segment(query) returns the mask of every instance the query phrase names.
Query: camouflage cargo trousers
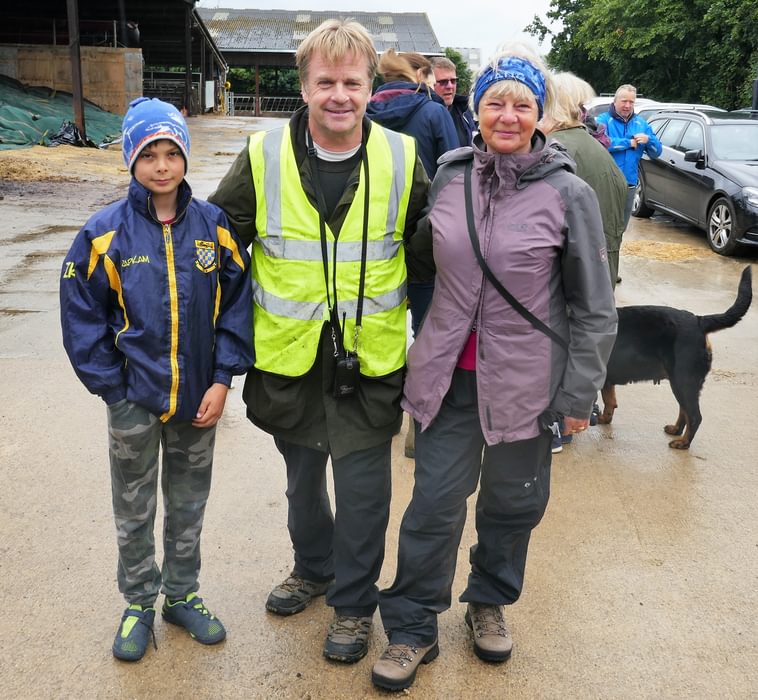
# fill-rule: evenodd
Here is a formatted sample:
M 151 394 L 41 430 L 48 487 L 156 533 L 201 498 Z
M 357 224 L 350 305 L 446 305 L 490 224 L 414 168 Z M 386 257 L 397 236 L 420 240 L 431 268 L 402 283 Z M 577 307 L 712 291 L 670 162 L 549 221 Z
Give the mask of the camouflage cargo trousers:
M 216 428 L 198 429 L 189 423 L 163 424 L 157 417 L 133 402 L 122 400 L 108 407 L 109 446 L 113 505 L 119 553 L 117 575 L 119 589 L 129 604 L 153 605 L 160 590 L 169 598 L 180 598 L 198 589 L 198 577 L 201 563 L 200 542 L 203 519 L 211 482 L 212 462 Z M 154 527 L 158 493 L 159 452 L 162 456 L 161 483 L 164 507 L 164 561 L 161 569 L 156 565 Z

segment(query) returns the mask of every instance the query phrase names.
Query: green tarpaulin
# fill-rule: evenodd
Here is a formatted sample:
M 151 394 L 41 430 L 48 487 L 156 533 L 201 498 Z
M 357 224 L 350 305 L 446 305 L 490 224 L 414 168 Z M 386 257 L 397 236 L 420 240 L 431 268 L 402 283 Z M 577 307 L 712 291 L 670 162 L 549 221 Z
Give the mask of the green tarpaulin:
M 50 145 L 50 139 L 68 122 L 74 122 L 73 98 L 71 94 L 42 87 L 28 87 L 6 76 L 0 76 L 0 150 L 28 147 L 35 145 Z M 123 116 L 105 111 L 93 104 L 85 101 L 85 123 L 87 139 L 97 145 L 102 145 L 119 139 Z

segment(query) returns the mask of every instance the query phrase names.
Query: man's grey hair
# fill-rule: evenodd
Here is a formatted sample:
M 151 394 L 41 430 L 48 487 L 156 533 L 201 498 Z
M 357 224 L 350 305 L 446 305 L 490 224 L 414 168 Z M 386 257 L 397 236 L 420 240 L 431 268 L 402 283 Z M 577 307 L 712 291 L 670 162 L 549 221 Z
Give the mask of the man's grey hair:
M 434 57 L 430 59 L 433 69 L 437 69 L 450 70 L 457 72 L 457 66 L 453 61 L 446 57 L 442 56 L 438 57 Z
M 618 87 L 613 98 L 617 98 L 621 92 L 627 92 L 625 91 L 631 92 L 636 96 L 637 90 L 635 86 L 630 84 L 625 84 Z

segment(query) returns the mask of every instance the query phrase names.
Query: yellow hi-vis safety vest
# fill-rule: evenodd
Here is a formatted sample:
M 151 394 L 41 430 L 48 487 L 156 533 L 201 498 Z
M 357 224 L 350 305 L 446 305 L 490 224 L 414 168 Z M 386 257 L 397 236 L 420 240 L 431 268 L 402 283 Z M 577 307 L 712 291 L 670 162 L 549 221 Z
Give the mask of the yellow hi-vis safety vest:
M 300 377 L 312 367 L 316 359 L 322 327 L 329 316 L 320 234 L 319 214 L 304 192 L 294 153 L 289 124 L 282 129 L 254 134 L 249 141 L 249 153 L 256 195 L 256 231 L 251 264 L 254 292 L 254 338 L 257 369 L 285 376 Z M 369 168 L 368 244 L 362 321 L 357 350 L 364 376 L 384 376 L 403 367 L 406 359 L 406 272 L 403 236 L 417 150 L 412 138 L 372 125 L 365 147 Z M 365 170 L 361 166 L 359 184 L 336 242 L 336 290 L 340 320 L 346 314 L 344 342 L 347 349 L 353 350 L 360 272 L 364 218 Z M 330 294 L 334 303 L 332 284 L 334 234 L 326 223 Z

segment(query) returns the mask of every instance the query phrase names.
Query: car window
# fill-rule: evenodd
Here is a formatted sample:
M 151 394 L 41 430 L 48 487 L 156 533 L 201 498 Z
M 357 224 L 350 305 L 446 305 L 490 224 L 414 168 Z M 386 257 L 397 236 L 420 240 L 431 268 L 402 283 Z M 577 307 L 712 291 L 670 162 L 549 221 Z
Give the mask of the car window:
M 588 109 L 588 113 L 593 116 L 597 116 L 604 113 L 609 111 L 610 107 L 610 103 L 606 104 L 601 104 L 593 106 Z
M 678 149 L 684 152 L 691 150 L 700 150 L 704 148 L 704 136 L 702 126 L 695 122 L 690 122 L 687 127 L 681 140 Z
M 660 136 L 660 131 L 665 125 L 667 121 L 666 119 L 656 119 L 649 122 L 651 127 L 656 135 Z
M 743 160 L 758 161 L 758 123 L 752 124 L 722 124 L 714 125 L 711 129 L 711 138 L 714 156 L 719 159 L 745 161 Z
M 671 119 L 663 130 L 660 136 L 661 143 L 665 146 L 671 147 L 675 147 L 678 142 L 681 135 L 688 123 L 687 121 L 678 119 Z

